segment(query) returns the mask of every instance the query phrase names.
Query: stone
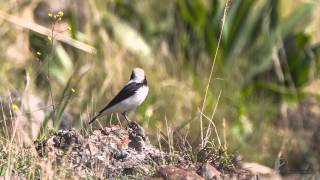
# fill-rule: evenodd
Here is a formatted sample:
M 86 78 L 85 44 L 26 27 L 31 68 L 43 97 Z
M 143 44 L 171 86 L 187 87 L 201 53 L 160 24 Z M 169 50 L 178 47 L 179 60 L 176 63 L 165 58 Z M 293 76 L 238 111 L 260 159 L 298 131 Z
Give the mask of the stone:
M 202 180 L 205 178 L 203 178 L 197 174 L 194 170 L 183 169 L 175 166 L 169 165 L 165 166 L 162 166 L 157 169 L 157 173 L 158 177 L 161 177 L 167 180 Z
M 198 174 L 200 175 L 207 180 L 216 179 L 222 179 L 220 175 L 221 175 L 221 172 L 219 171 L 214 167 L 208 163 L 203 163 L 198 170 Z

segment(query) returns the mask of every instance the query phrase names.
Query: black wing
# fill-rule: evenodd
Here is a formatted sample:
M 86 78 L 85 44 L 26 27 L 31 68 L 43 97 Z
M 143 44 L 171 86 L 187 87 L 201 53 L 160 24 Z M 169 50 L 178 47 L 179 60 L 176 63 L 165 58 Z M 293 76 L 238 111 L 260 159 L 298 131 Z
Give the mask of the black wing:
M 114 98 L 110 101 L 108 105 L 104 107 L 100 112 L 99 110 L 99 114 L 104 112 L 107 109 L 118 103 L 131 96 L 135 94 L 134 93 L 141 87 L 145 85 L 143 83 L 139 83 L 133 82 L 131 83 L 126 85 Z
M 90 120 L 89 124 L 93 123 L 96 119 L 103 115 L 103 112 L 109 108 L 116 104 L 133 95 L 138 89 L 144 85 L 145 84 L 141 83 L 132 82 L 132 83 L 125 85 L 117 95 L 101 110 L 100 109 L 99 113 Z
M 133 95 L 139 88 L 143 86 L 147 86 L 147 82 L 146 77 L 142 83 L 131 82 L 133 83 L 128 84 L 112 99 L 107 106 L 106 106 L 101 110 L 100 110 L 98 114 L 91 119 L 89 123 L 90 124 L 96 120 L 98 118 L 103 115 L 103 112 L 112 106 L 116 104 Z

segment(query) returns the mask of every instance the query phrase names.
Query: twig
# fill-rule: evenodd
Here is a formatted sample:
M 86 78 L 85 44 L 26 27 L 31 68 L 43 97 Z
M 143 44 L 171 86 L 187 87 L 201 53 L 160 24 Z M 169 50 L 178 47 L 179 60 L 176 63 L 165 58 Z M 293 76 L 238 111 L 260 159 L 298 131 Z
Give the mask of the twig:
M 88 53 L 92 54 L 96 54 L 96 49 L 93 47 L 89 45 L 74 39 L 71 37 L 61 34 L 60 35 L 59 32 L 54 31 L 53 33 L 50 31 L 52 30 L 45 27 L 35 23 L 29 21 L 25 21 L 24 19 L 11 15 L 8 14 L 2 11 L 0 11 L 0 19 L 2 19 L 11 23 L 22 27 L 38 33 L 46 36 L 50 36 L 55 37 L 55 39 L 62 42 L 81 50 Z M 57 36 L 58 34 L 59 34 L 59 36 Z
M 217 132 L 216 126 L 215 125 L 208 116 L 204 114 L 200 111 L 200 114 L 206 118 L 212 125 L 215 129 L 216 131 L 217 138 L 220 148 L 221 146 L 221 142 L 219 134 Z
M 213 118 L 217 109 L 218 105 L 220 101 L 221 93 L 222 95 L 222 90 L 220 90 L 217 101 L 213 109 L 212 116 L 211 114 L 210 122 L 211 122 L 208 127 L 207 130 L 206 136 L 204 140 L 205 140 L 205 144 L 203 145 L 206 145 L 209 140 L 209 136 L 211 129 L 211 125 L 213 125 L 217 138 L 220 138 L 219 137 L 217 130 L 217 129 L 214 122 L 213 123 Z M 221 141 L 222 140 L 218 139 L 219 145 L 220 147 L 221 145 Z
M 55 114 L 56 114 L 54 102 L 53 96 L 51 83 L 50 80 L 50 61 L 54 60 L 53 59 L 53 52 L 54 40 L 53 36 L 54 38 L 54 31 L 55 25 L 57 21 L 55 20 L 54 19 L 53 24 L 51 30 L 51 37 L 50 42 L 51 40 L 50 58 L 48 58 L 47 67 L 47 78 L 49 86 L 49 92 L 51 100 L 53 110 L 52 115 L 53 115 L 52 120 L 53 120 L 53 124 L 55 124 Z

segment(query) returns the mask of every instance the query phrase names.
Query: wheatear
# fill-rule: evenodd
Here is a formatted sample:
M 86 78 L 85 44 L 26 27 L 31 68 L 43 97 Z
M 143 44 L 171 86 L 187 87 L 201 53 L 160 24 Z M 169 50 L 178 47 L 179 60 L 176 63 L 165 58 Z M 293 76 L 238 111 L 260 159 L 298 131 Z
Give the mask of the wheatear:
M 143 69 L 139 68 L 134 68 L 131 75 L 130 79 L 117 95 L 101 110 L 99 112 L 96 116 L 93 117 L 89 123 L 90 124 L 96 120 L 98 118 L 105 115 L 113 113 L 121 113 L 129 123 L 130 121 L 127 116 L 128 111 L 136 109 L 145 99 L 148 93 L 149 89 L 147 85 L 147 80 Z

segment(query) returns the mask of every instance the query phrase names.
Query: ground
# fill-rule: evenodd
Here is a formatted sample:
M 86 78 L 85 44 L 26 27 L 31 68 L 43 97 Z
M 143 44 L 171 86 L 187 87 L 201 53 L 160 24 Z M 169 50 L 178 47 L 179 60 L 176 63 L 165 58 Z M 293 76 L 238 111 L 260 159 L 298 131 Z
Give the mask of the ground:
M 92 177 L 113 178 L 122 177 L 156 179 L 219 179 L 229 177 L 237 177 L 237 179 L 246 179 L 253 178 L 254 174 L 250 171 L 243 168 L 238 163 L 234 163 L 222 168 L 218 166 L 222 162 L 214 162 L 219 160 L 215 154 L 209 154 L 213 152 L 206 149 L 199 151 L 199 154 L 206 154 L 205 159 L 198 158 L 198 162 L 193 161 L 183 152 L 168 153 L 160 150 L 151 144 L 143 129 L 138 124 L 131 122 L 126 129 L 119 126 L 106 127 L 101 129 L 95 130 L 91 133 L 87 135 L 83 135 L 75 130 L 61 130 L 55 133 L 44 140 L 35 142 L 36 149 L 40 158 L 47 158 L 58 164 L 64 162 L 63 164 L 67 166 L 73 171 L 81 177 Z

